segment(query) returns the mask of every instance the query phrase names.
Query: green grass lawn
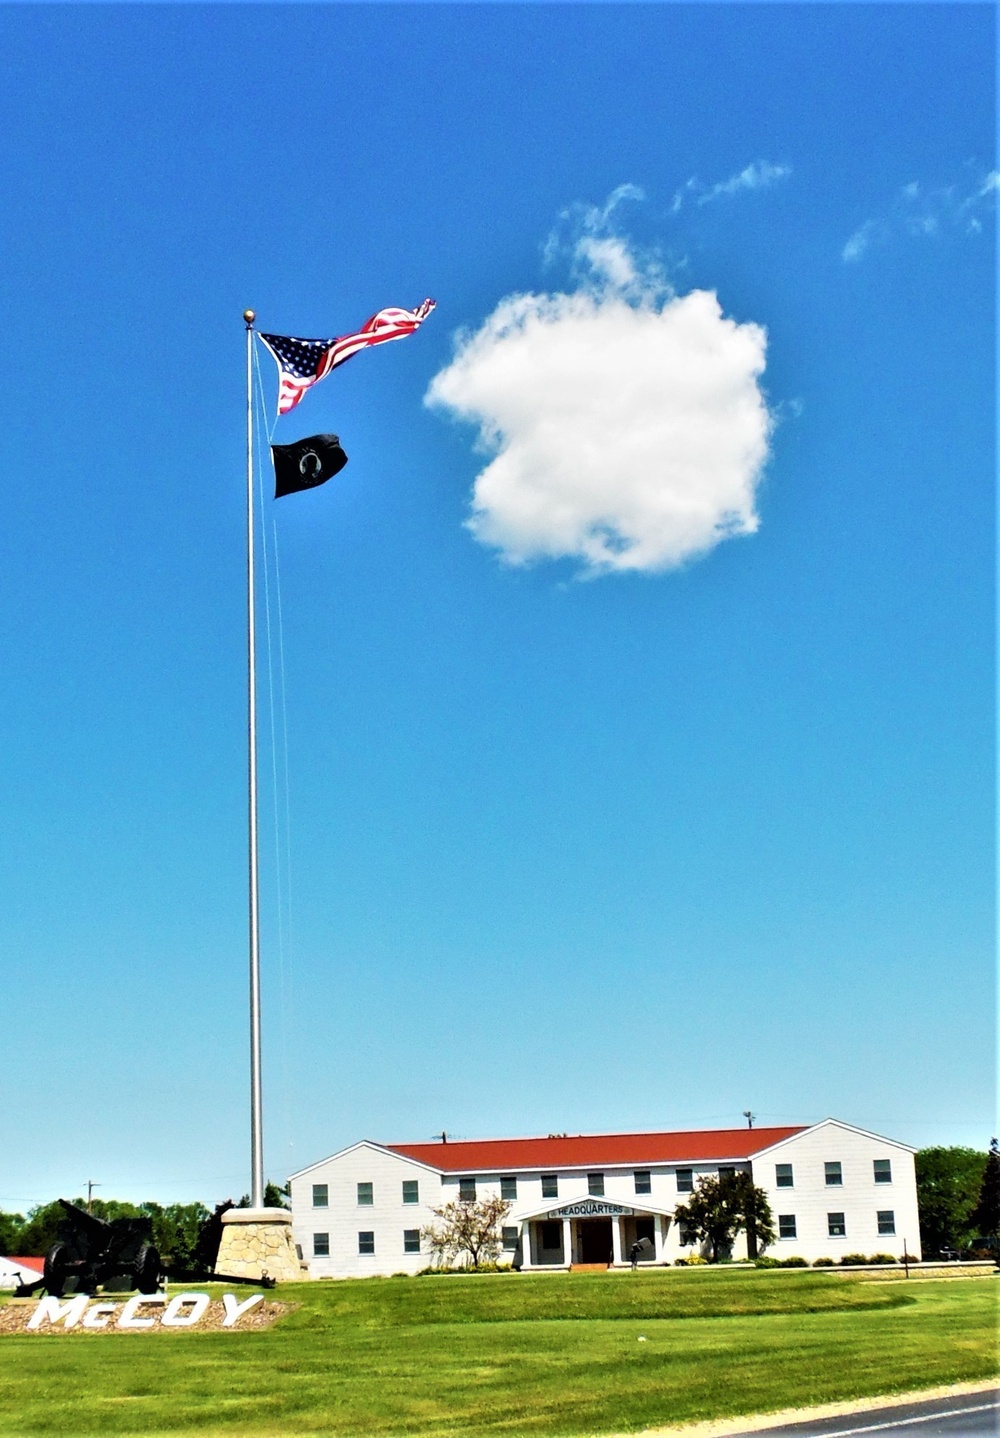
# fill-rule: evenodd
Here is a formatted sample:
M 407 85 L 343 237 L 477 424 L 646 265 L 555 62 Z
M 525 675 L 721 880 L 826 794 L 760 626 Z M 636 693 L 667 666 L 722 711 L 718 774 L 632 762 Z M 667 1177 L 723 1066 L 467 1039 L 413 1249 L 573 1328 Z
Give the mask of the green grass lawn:
M 892 1392 L 989 1377 L 996 1372 L 997 1283 L 989 1279 L 871 1283 L 844 1274 L 668 1270 L 633 1274 L 394 1279 L 284 1286 L 275 1296 L 301 1305 L 271 1329 L 255 1332 L 18 1336 L 0 1337 L 0 1433 L 21 1435 L 198 1434 L 202 1438 L 275 1438 L 304 1434 L 355 1435 L 434 1434 L 589 1435 Z

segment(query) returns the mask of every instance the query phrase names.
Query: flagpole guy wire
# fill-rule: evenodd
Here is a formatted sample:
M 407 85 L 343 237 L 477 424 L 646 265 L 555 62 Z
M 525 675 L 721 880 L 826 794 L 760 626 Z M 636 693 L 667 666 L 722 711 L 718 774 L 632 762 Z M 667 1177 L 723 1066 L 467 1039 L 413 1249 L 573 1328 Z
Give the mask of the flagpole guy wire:
M 254 310 L 246 309 L 243 315 L 246 331 L 247 407 L 247 565 L 248 725 L 248 751 L 249 883 L 250 1072 L 251 1084 L 251 1155 L 252 1161 L 251 1208 L 262 1209 L 264 1197 L 262 1113 L 260 979 L 257 784 L 257 743 L 255 629 L 253 413 L 253 334 Z

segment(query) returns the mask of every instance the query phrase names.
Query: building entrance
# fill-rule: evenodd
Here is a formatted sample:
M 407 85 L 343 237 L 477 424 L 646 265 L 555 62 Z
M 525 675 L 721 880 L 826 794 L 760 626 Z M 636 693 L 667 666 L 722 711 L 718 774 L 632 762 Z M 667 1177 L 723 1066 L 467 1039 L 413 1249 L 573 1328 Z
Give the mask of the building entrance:
M 577 1237 L 578 1259 L 579 1263 L 606 1263 L 611 1264 L 613 1256 L 612 1233 L 612 1219 L 583 1219 L 577 1221 Z

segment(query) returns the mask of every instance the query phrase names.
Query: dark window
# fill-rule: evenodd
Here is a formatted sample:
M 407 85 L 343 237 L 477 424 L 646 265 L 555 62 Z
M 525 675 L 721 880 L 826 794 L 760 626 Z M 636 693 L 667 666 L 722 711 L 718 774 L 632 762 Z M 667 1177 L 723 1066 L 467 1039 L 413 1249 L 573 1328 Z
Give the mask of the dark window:
M 328 1207 L 328 1185 L 324 1184 L 314 1184 L 312 1187 L 312 1201 L 313 1207 Z
M 655 1245 L 655 1220 L 652 1218 L 637 1218 L 635 1223 L 636 1241 L 647 1239 Z
M 358 1234 L 358 1249 L 359 1255 L 366 1256 L 375 1256 L 375 1235 L 373 1231 L 360 1231 Z
M 556 1174 L 543 1174 L 541 1177 L 541 1185 L 542 1197 L 549 1198 L 558 1198 L 558 1178 Z
M 403 1243 L 404 1253 L 413 1254 L 420 1252 L 420 1233 L 419 1229 L 407 1229 L 403 1231 Z
M 476 1197 L 476 1181 L 474 1177 L 464 1177 L 459 1179 L 459 1199 L 463 1201 L 475 1201 Z
M 825 1181 L 827 1186 L 842 1186 L 843 1181 L 842 1174 L 842 1166 L 840 1162 L 826 1162 L 824 1166 L 825 1170 Z
M 721 1179 L 725 1177 L 734 1177 L 736 1173 L 736 1168 L 733 1166 L 720 1166 L 719 1171 L 719 1178 Z
M 877 1216 L 878 1232 L 880 1236 L 890 1236 L 895 1235 L 895 1224 L 894 1211 L 891 1210 L 877 1211 Z
M 793 1165 L 788 1163 L 784 1163 L 775 1165 L 776 1183 L 776 1187 L 785 1188 L 790 1188 L 794 1186 Z
M 517 1197 L 517 1180 L 516 1176 L 501 1176 L 501 1199 L 508 1201 L 516 1201 Z
M 689 1168 L 678 1168 L 676 1172 L 677 1188 L 677 1192 L 692 1192 L 694 1187 L 693 1180 L 693 1170 Z
M 696 1239 L 694 1232 L 682 1221 L 679 1225 L 679 1242 L 682 1247 L 690 1246 L 695 1243 Z
M 562 1248 L 562 1224 L 557 1221 L 547 1221 L 539 1224 L 539 1248 L 550 1252 Z
M 419 1182 L 416 1180 L 404 1180 L 402 1183 L 402 1202 L 405 1204 L 417 1204 L 419 1201 Z
M 597 1197 L 603 1197 L 605 1192 L 604 1185 L 604 1173 L 588 1173 L 588 1192 L 590 1196 Z
M 796 1215 L 779 1215 L 778 1220 L 779 1238 L 786 1239 L 795 1239 L 797 1235 Z
M 357 1185 L 357 1202 L 359 1206 L 372 1206 L 374 1201 L 373 1196 L 373 1184 L 370 1182 L 359 1182 Z
M 845 1215 L 842 1211 L 841 1212 L 828 1213 L 828 1235 L 831 1237 L 846 1237 L 846 1230 Z
M 635 1194 L 651 1194 L 652 1190 L 651 1185 L 651 1172 L 647 1170 L 639 1170 L 634 1172 Z
M 329 1234 L 325 1232 L 313 1234 L 313 1256 L 320 1257 L 324 1257 L 329 1256 Z
M 891 1160 L 887 1159 L 873 1159 L 874 1179 L 875 1184 L 890 1184 L 892 1181 Z
M 502 1246 L 505 1251 L 513 1251 L 516 1249 L 518 1240 L 518 1230 L 517 1226 L 504 1226 L 502 1229 Z

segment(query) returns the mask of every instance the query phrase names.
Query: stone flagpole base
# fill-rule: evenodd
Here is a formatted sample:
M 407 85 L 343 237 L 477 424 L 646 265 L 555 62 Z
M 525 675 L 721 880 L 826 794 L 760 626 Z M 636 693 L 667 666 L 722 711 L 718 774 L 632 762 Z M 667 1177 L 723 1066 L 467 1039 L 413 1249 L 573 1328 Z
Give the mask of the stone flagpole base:
M 266 1276 L 278 1282 L 300 1281 L 308 1276 L 307 1266 L 299 1260 L 292 1236 L 291 1214 L 283 1208 L 242 1209 L 233 1207 L 222 1215 L 222 1237 L 215 1265 L 215 1272 L 232 1277 L 257 1281 Z

